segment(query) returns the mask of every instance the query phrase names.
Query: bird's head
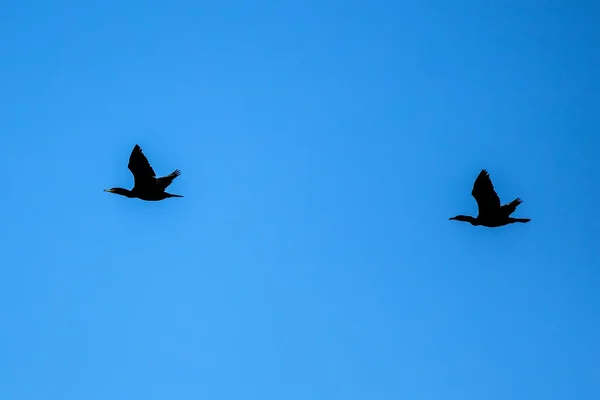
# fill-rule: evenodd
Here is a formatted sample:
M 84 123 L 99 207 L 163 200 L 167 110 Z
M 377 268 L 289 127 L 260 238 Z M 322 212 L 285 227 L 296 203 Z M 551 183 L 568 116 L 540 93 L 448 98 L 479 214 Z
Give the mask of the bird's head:
M 472 224 L 473 225 L 475 225 L 475 218 L 471 216 L 461 215 L 457 215 L 457 216 L 449 218 L 449 220 L 454 220 L 464 222 L 468 222 Z
M 105 189 L 104 192 L 106 192 L 121 195 L 128 197 L 131 197 L 131 193 L 129 190 L 122 188 L 117 188 L 119 187 L 115 188 Z

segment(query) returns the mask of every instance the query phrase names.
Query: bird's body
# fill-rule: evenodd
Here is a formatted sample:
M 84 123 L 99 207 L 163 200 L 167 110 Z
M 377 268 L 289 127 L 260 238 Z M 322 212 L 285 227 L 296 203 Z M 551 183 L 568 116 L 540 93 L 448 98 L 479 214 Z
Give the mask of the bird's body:
M 107 189 L 104 191 L 132 198 L 136 198 L 147 201 L 158 201 L 172 197 L 183 197 L 183 196 L 168 193 L 164 191 L 181 172 L 178 169 L 166 176 L 157 178 L 155 173 L 139 145 L 135 144 L 129 159 L 128 167 L 134 177 L 134 187 L 130 190 L 122 188 L 115 188 Z
M 476 179 L 471 193 L 477 202 L 479 211 L 477 217 L 459 215 L 449 219 L 459 221 L 468 222 L 475 226 L 498 227 L 517 222 L 524 223 L 531 221 L 527 218 L 512 218 L 510 216 L 522 202 L 521 198 L 517 198 L 509 203 L 502 205 L 498 196 L 494 189 L 492 182 L 487 171 L 483 169 Z

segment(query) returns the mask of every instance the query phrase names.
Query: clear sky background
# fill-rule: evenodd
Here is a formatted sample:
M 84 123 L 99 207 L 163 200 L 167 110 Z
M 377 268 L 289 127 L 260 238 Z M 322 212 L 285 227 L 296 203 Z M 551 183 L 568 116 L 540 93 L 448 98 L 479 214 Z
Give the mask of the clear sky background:
M 0 235 L 0 398 L 4 400 L 129 400 L 133 399 L 290 400 L 463 400 L 600 399 L 600 132 L 600 4 L 596 1 L 262 1 L 182 2 L 178 1 L 88 1 L 4 1 L 0 15 L 0 168 L 3 174 Z M 477 205 L 469 192 L 481 168 L 487 168 L 503 202 L 519 196 L 525 201 L 513 215 L 532 218 L 530 223 L 491 229 L 447 220 L 457 214 L 477 215 Z M 186 197 L 149 203 L 101 192 L 105 188 L 134 185 L 126 163 L 134 144 L 139 143 L 159 176 L 182 170 L 168 190 Z

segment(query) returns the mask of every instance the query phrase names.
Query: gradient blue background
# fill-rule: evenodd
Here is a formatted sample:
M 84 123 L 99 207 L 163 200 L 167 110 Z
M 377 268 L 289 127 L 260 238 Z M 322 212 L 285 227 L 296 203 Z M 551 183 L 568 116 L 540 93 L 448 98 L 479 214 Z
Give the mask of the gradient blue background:
M 52 1 L 3 2 L 0 15 L 1 155 L 0 399 L 7 400 L 107 400 L 154 399 L 311 400 L 352 399 L 463 400 L 600 399 L 600 116 L 599 2 L 589 1 L 296 1 L 167 2 L 135 1 Z M 492 230 L 447 220 L 453 215 L 478 213 L 470 188 L 481 167 L 488 169 L 503 202 L 519 196 L 525 200 L 514 216 L 533 218 L 531 222 Z M 101 192 L 104 188 L 133 186 L 126 162 L 135 143 L 139 143 L 158 174 L 182 171 L 169 190 L 186 197 L 150 203 Z

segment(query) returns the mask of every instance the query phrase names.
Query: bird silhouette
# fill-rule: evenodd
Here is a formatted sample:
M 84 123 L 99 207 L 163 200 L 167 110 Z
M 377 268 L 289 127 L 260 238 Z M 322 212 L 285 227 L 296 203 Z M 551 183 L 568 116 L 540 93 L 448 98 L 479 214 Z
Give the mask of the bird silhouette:
M 512 218 L 510 216 L 523 201 L 518 197 L 509 203 L 502 205 L 487 171 L 483 169 L 475 180 L 471 194 L 475 199 L 478 205 L 478 217 L 459 215 L 448 219 L 471 223 L 473 226 L 498 227 L 518 222 L 523 223 L 529 222 L 530 218 Z
M 181 174 L 178 169 L 166 176 L 157 178 L 155 173 L 139 145 L 135 144 L 129 159 L 128 168 L 134 176 L 134 185 L 132 190 L 117 187 L 104 190 L 106 192 L 121 195 L 130 198 L 136 198 L 148 201 L 158 201 L 172 197 L 184 197 L 182 196 L 165 192 L 165 189 L 171 184 L 173 180 Z

